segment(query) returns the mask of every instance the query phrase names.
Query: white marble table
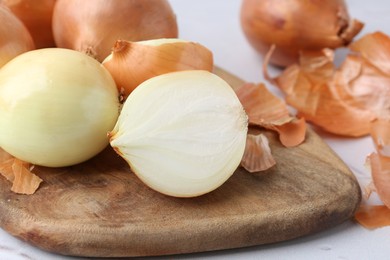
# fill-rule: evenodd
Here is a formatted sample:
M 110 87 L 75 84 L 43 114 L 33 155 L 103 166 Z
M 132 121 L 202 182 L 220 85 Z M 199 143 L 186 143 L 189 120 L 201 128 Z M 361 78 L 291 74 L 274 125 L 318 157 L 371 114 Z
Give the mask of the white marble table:
M 221 67 L 250 82 L 265 82 L 261 74 L 262 59 L 250 46 L 244 37 L 239 22 L 240 0 L 170 0 L 177 15 L 181 38 L 199 42 L 213 51 L 216 65 Z M 338 226 L 323 232 L 302 238 L 276 244 L 246 248 L 177 256 L 176 258 L 187 259 L 326 259 L 390 259 L 390 227 L 383 228 L 371 231 L 365 229 L 352 221 L 348 221 Z M 374 150 L 370 137 L 358 138 L 343 138 L 323 133 L 319 133 L 351 169 L 358 179 L 361 185 L 367 184 L 370 179 L 369 174 L 364 166 L 365 156 Z M 390 35 L 390 3 L 385 0 L 348 0 L 350 15 L 365 22 L 365 27 L 358 37 L 367 32 L 382 31 Z M 0 259 L 78 259 L 48 253 L 33 247 L 11 236 L 0 229 Z M 373 196 L 368 203 L 375 204 L 381 203 L 377 197 Z

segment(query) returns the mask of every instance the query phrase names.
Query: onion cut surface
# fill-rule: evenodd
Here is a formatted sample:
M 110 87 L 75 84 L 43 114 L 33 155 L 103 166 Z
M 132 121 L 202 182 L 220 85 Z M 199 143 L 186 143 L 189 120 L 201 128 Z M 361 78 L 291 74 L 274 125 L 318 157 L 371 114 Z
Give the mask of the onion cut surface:
M 125 102 L 114 130 L 109 134 L 111 146 L 127 161 L 134 172 L 144 183 L 153 189 L 164 194 L 179 197 L 193 197 L 207 193 L 219 187 L 231 176 L 239 165 L 244 152 L 248 128 L 247 116 L 236 94 L 226 82 L 214 74 L 200 70 L 191 70 L 164 74 L 147 80 L 137 87 L 129 96 Z

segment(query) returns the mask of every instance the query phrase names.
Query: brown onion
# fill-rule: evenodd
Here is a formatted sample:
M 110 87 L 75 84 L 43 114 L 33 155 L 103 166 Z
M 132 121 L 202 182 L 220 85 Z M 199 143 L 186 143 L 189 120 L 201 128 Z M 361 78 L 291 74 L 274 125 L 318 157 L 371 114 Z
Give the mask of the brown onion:
M 56 0 L 2 0 L 2 3 L 9 7 L 12 12 L 22 21 L 29 31 L 34 41 L 36 48 L 54 47 L 55 45 L 52 30 L 52 15 L 54 7 Z
M 243 0 L 241 8 L 241 25 L 245 35 L 250 43 L 257 51 L 263 55 L 269 50 L 271 45 L 275 45 L 276 49 L 271 58 L 270 62 L 276 65 L 283 66 L 289 65 L 297 61 L 300 50 L 320 50 L 324 48 L 335 48 L 347 45 L 353 38 L 363 27 L 363 23 L 354 19 L 350 19 L 346 4 L 344 0 L 313 1 L 307 0 Z
M 178 32 L 176 17 L 168 1 L 164 0 L 151 0 L 145 1 L 123 0 L 58 0 L 53 13 L 53 30 L 55 42 L 58 47 L 74 49 L 88 54 L 101 61 L 109 55 L 112 48 L 117 40 L 137 41 L 160 38 L 177 38 Z
M 112 52 L 102 63 L 111 74 L 123 96 L 125 98 L 140 84 L 146 80 L 155 76 L 170 72 L 186 70 L 206 70 L 211 72 L 213 68 L 213 56 L 211 51 L 202 45 L 198 43 L 181 40 L 176 38 L 170 39 L 164 38 L 144 41 L 132 42 L 120 40 L 116 42 Z
M 18 55 L 24 52 L 35 49 L 33 40 L 30 34 L 27 29 L 19 19 L 4 5 L 0 3 L 0 67 Z

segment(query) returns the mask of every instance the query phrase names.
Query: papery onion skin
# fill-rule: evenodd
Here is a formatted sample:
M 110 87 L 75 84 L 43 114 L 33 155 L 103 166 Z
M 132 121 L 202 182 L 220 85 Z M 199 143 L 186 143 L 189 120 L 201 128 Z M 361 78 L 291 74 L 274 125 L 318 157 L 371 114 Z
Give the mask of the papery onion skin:
M 20 55 L 5 65 L 0 71 L 0 135 L 0 146 L 7 152 L 19 159 L 37 165 L 53 167 L 59 167 L 73 165 L 88 160 L 104 149 L 108 144 L 107 134 L 115 125 L 119 112 L 118 92 L 114 81 L 109 73 L 99 62 L 88 56 L 76 51 L 57 48 L 47 48 L 28 52 Z
M 277 46 L 270 60 L 272 64 L 284 67 L 297 62 L 300 50 L 320 50 L 324 48 L 335 48 L 347 45 L 353 38 L 363 27 L 363 23 L 357 20 L 351 20 L 344 0 L 313 1 L 307 0 L 292 0 L 288 1 L 280 0 L 243 0 L 241 8 L 241 24 L 243 31 L 249 42 L 260 54 L 265 55 L 273 44 Z
M 297 110 L 299 116 L 329 132 L 338 135 L 358 137 L 369 134 L 370 129 L 370 122 L 377 117 L 375 112 L 383 109 L 387 99 L 388 91 L 384 91 L 388 84 L 384 84 L 388 81 L 378 70 L 359 56 L 354 54 L 349 54 L 338 68 L 334 65 L 334 51 L 329 49 L 323 49 L 322 51 L 312 52 L 303 51 L 301 55 L 299 64 L 294 64 L 286 68 L 278 77 L 271 79 L 271 82 L 285 93 L 286 97 L 286 102 Z M 380 81 L 381 84 L 373 84 Z
M 247 116 L 235 93 L 227 83 L 216 75 L 206 71 L 194 70 L 188 71 L 173 72 L 154 77 L 144 82 L 133 91 L 123 105 L 118 121 L 114 129 L 110 133 L 110 143 L 114 150 L 126 160 L 136 175 L 147 185 L 158 192 L 175 197 L 194 197 L 213 191 L 225 182 L 233 173 L 239 165 L 244 153 L 248 128 Z
M 185 70 L 192 70 L 196 69 L 203 70 L 212 71 L 213 67 L 213 57 L 212 52 L 202 45 L 198 43 L 186 41 L 179 39 L 166 38 L 136 42 L 132 42 L 120 40 L 116 42 L 111 54 L 102 63 L 111 74 L 116 82 L 117 86 L 121 91 L 125 99 L 140 83 L 150 78 L 170 72 Z
M 357 211 L 354 216 L 356 221 L 365 228 L 372 229 L 378 228 L 386 226 L 390 226 L 390 209 L 384 205 L 366 205 L 362 204 Z
M 0 4 L 0 68 L 9 61 L 20 54 L 27 51 L 33 50 L 35 47 L 33 40 L 30 34 L 27 29 L 21 21 L 4 5 Z
M 168 1 L 164 0 L 151 0 L 145 1 L 123 0 L 119 1 L 115 0 L 57 0 L 53 15 L 53 30 L 55 42 L 58 47 L 74 49 L 89 54 L 101 62 L 110 54 L 111 49 L 117 40 L 137 41 L 160 38 L 176 38 L 178 35 L 178 29 L 175 15 Z
M 10 8 L 10 9 L 24 24 L 30 33 L 33 39 L 36 48 L 40 48 L 55 47 L 55 44 L 52 31 L 52 15 L 54 7 L 56 0 L 0 0 L 0 1 Z

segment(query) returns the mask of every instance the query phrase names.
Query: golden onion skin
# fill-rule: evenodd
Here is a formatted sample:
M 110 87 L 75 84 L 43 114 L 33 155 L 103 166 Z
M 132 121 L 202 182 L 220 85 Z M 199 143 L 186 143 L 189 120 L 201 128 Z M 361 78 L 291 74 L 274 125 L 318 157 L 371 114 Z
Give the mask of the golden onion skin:
M 163 38 L 176 38 L 178 35 L 178 29 L 176 17 L 170 4 L 167 0 L 151 0 L 145 1 L 119 0 L 57 0 L 53 13 L 53 33 L 55 42 L 58 47 L 72 49 L 87 53 L 101 62 L 111 53 L 111 50 L 117 40 L 139 41 L 143 40 Z
M 298 60 L 300 50 L 320 50 L 324 48 L 329 48 L 333 49 L 347 45 L 362 28 L 363 24 L 356 20 L 350 18 L 345 1 L 341 0 L 316 1 L 304 0 L 292 0 L 288 1 L 280 0 L 243 0 L 240 14 L 241 26 L 246 37 L 255 50 L 264 55 L 269 51 L 271 46 L 274 44 L 276 48 L 270 60 L 272 64 L 284 67 L 290 65 Z

